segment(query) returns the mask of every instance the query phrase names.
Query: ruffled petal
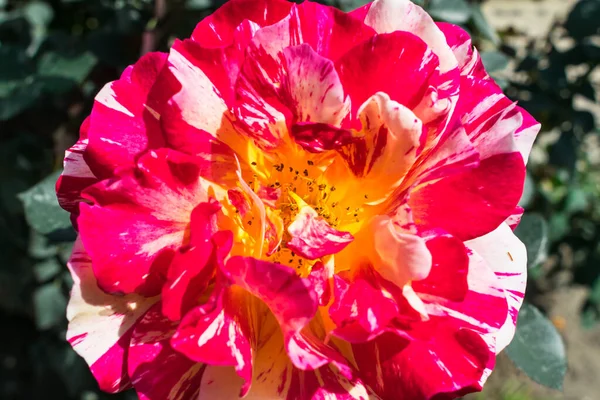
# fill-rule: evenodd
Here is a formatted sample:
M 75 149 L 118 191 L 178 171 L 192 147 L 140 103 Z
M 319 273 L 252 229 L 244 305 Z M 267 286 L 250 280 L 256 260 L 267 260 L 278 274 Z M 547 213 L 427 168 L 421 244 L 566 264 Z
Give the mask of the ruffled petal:
M 115 296 L 104 293 L 97 285 L 96 279 L 92 270 L 92 263 L 79 238 L 75 243 L 72 255 L 68 265 L 73 281 L 70 300 L 67 309 L 67 318 L 69 322 L 67 334 L 67 339 L 79 355 L 83 357 L 88 364 L 101 389 L 114 394 L 131 386 L 127 370 L 127 356 L 132 332 L 137 322 L 143 317 L 146 312 L 158 299 L 154 298 L 145 298 L 135 294 L 124 296 Z
M 221 208 L 217 201 L 199 204 L 193 211 L 191 216 L 190 243 L 185 248 L 181 248 L 175 255 L 169 267 L 165 284 L 162 286 L 163 314 L 173 321 L 180 320 L 185 313 L 196 305 L 198 299 L 206 290 L 219 265 L 228 254 L 232 245 L 232 235 L 230 231 L 216 232 L 216 214 Z
M 508 314 L 508 308 L 505 290 L 500 280 L 482 257 L 468 249 L 458 238 L 447 237 L 439 239 L 440 243 L 431 243 L 434 269 L 431 283 L 435 282 L 438 274 L 444 270 L 453 269 L 459 274 L 467 267 L 468 273 L 466 278 L 468 290 L 464 291 L 464 283 L 461 291 L 454 295 L 450 295 L 442 288 L 427 285 L 427 280 L 424 285 L 414 285 L 414 288 L 424 305 L 425 311 L 430 319 L 443 322 L 447 329 L 458 328 L 467 328 L 483 334 L 491 334 L 495 335 L 505 322 Z M 460 264 L 452 264 L 453 259 L 459 257 L 463 258 Z M 461 253 L 468 255 L 468 268 L 465 264 L 464 257 Z M 444 282 L 447 286 L 450 282 Z
M 94 270 L 100 286 L 108 292 L 129 293 L 136 292 L 148 295 L 157 295 L 164 280 L 164 273 L 175 251 L 184 244 L 185 230 L 195 204 L 208 201 L 208 195 L 199 176 L 201 170 L 195 160 L 176 152 L 167 149 L 149 153 L 139 160 L 137 169 L 123 171 L 120 177 L 114 180 L 103 181 L 87 189 L 84 195 L 92 204 L 81 204 L 81 214 L 78 221 L 82 240 L 94 262 Z
M 491 80 L 484 67 L 480 56 L 476 49 L 473 47 L 470 35 L 463 29 L 456 25 L 443 22 L 437 22 L 436 25 L 444 35 L 447 43 L 457 60 L 461 75 L 474 77 L 478 79 L 487 80 Z

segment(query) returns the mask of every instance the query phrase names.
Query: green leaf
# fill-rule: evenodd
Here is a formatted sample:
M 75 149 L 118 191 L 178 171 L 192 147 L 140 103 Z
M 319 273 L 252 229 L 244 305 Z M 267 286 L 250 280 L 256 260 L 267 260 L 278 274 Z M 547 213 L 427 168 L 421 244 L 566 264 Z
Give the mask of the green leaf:
M 489 23 L 485 17 L 481 10 L 480 5 L 474 3 L 471 7 L 471 12 L 472 22 L 475 28 L 483 38 L 488 39 L 496 45 L 500 44 L 500 39 L 495 30 Z
M 33 301 L 35 313 L 35 319 L 37 327 L 42 330 L 51 328 L 64 321 L 65 316 L 64 314 L 67 303 L 66 299 L 59 286 L 53 282 L 40 287 L 33 294 Z
M 575 6 L 569 15 L 565 23 L 565 27 L 573 38 L 577 39 L 581 39 L 588 36 L 600 33 L 600 25 L 597 23 L 600 18 L 600 1 L 594 0 L 580 0 Z
M 524 303 L 519 314 L 516 333 L 512 342 L 506 349 L 507 354 L 514 364 L 533 380 L 543 385 L 561 391 L 566 371 L 567 363 L 564 344 L 559 334 L 549 320 L 536 308 L 528 303 Z
M 591 289 L 589 299 L 592 303 L 596 304 L 600 304 L 600 278 L 597 278 L 594 282 Z
M 585 190 L 576 187 L 569 190 L 565 200 L 565 211 L 570 214 L 585 211 L 589 205 L 588 194 Z
M 65 78 L 74 81 L 80 85 L 87 77 L 97 62 L 97 58 L 90 52 L 84 52 L 71 57 L 66 56 L 55 52 L 46 52 L 40 59 L 38 65 L 38 75 L 44 77 L 54 77 Z
M 7 120 L 19 114 L 36 103 L 36 102 L 43 92 L 42 87 L 39 82 L 32 80 L 25 80 L 11 89 L 6 96 L 0 97 L 0 121 Z
M 370 1 L 366 0 L 338 0 L 337 3 L 341 9 L 348 12 L 354 10 L 363 6 Z M 336 2 L 332 2 L 330 3 L 334 3 Z
M 39 233 L 31 229 L 30 233 L 30 237 L 28 245 L 28 253 L 31 257 L 41 259 L 54 256 L 58 254 L 59 249 L 57 245 L 50 242 L 46 236 Z
M 548 226 L 545 220 L 541 215 L 533 213 L 526 213 L 523 216 L 518 226 L 515 230 L 515 235 L 525 244 L 527 251 L 527 264 L 528 268 L 532 268 L 544 261 L 547 255 L 548 239 Z
M 23 11 L 26 19 L 34 26 L 46 26 L 52 21 L 54 14 L 52 7 L 48 4 L 44 2 L 40 1 L 30 1 L 23 7 Z
M 48 258 L 48 259 L 38 263 L 33 266 L 33 270 L 35 277 L 38 282 L 45 282 L 53 278 L 61 271 L 62 267 L 56 258 Z
M 14 46 L 5 45 L 0 47 L 0 67 L 0 87 L 4 82 L 21 80 L 25 78 L 33 72 L 27 56 L 21 48 Z M 2 92 L 0 91 L 0 97 Z
M 507 66 L 509 62 L 509 58 L 501 52 L 497 51 L 490 51 L 481 53 L 481 58 L 485 68 L 488 73 L 504 70 Z
M 549 219 L 549 237 L 552 242 L 556 241 L 562 238 L 569 232 L 570 228 L 570 219 L 566 213 L 554 213 Z
M 471 16 L 471 8 L 466 0 L 431 0 L 427 10 L 431 16 L 435 19 L 457 24 L 462 24 L 467 22 Z
M 207 9 L 211 7 L 212 7 L 212 0 L 188 0 L 186 3 L 186 8 L 190 9 L 191 10 L 200 10 Z
M 61 171 L 57 171 L 46 178 L 25 192 L 21 193 L 19 197 L 23 203 L 27 221 L 31 227 L 40 233 L 47 234 L 57 230 L 70 229 L 71 225 L 68 212 L 64 211 L 59 205 L 55 193 L 55 183 L 60 175 Z

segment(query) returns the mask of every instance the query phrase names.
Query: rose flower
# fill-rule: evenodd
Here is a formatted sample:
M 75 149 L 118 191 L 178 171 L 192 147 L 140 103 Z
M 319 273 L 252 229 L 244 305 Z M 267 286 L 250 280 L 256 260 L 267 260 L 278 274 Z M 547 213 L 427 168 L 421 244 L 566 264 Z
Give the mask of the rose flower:
M 79 141 L 66 153 L 64 173 L 57 184 L 58 200 L 70 213 L 79 235 L 69 265 L 74 281 L 68 312 L 70 344 L 85 358 L 102 389 L 111 393 L 134 387 L 141 399 L 403 399 L 453 398 L 482 388 L 494 365 L 496 355 L 510 342 L 526 287 L 526 251 L 512 231 L 523 211 L 517 205 L 524 185 L 525 162 L 540 124 L 506 97 L 485 71 L 467 33 L 455 25 L 434 22 L 422 9 L 406 0 L 378 0 L 350 13 L 306 1 L 299 5 L 281 0 L 232 0 L 198 24 L 190 39 L 175 41 L 169 53 L 149 53 L 99 92 L 90 116 L 83 124 Z

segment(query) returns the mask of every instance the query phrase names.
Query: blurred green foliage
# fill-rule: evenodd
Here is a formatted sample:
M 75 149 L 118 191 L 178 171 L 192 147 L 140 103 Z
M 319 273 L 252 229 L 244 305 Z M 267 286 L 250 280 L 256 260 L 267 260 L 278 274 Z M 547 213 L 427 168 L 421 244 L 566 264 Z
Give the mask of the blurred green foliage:
M 122 70 L 146 52 L 157 50 L 167 51 L 172 38 L 188 36 L 195 24 L 225 0 L 48 0 L 44 1 L 0 0 L 0 250 L 3 256 L 0 266 L 0 319 L 4 327 L 0 334 L 0 398 L 6 400 L 49 398 L 69 399 L 136 398 L 131 392 L 115 396 L 101 394 L 83 361 L 64 342 L 66 323 L 64 311 L 71 282 L 66 265 L 75 234 L 54 197 L 53 184 L 60 171 L 64 150 L 76 141 L 79 126 L 90 110 L 94 95 L 107 82 L 117 78 Z M 534 213 L 527 215 L 516 233 L 527 244 L 530 263 L 530 300 L 561 285 L 584 284 L 592 289 L 584 314 L 586 322 L 593 325 L 600 317 L 600 203 L 594 200 L 600 195 L 600 154 L 597 125 L 593 113 L 579 105 L 582 101 L 596 102 L 598 87 L 590 80 L 600 58 L 599 41 L 600 0 L 580 0 L 563 24 L 557 22 L 545 39 L 530 39 L 522 49 L 510 42 L 515 32 L 496 32 L 483 17 L 480 1 L 454 0 L 416 0 L 437 19 L 459 24 L 472 33 L 487 69 L 510 97 L 516 100 L 544 125 L 532 158 L 521 206 Z M 513 349 L 523 370 L 547 385 L 563 379 L 564 352 L 558 341 L 554 352 L 544 348 L 548 360 L 555 360 L 556 370 L 543 377 L 531 365 L 533 355 L 517 350 L 535 340 L 536 325 L 555 333 L 532 305 L 519 322 L 519 340 Z M 363 0 L 321 1 L 349 11 L 364 4 Z

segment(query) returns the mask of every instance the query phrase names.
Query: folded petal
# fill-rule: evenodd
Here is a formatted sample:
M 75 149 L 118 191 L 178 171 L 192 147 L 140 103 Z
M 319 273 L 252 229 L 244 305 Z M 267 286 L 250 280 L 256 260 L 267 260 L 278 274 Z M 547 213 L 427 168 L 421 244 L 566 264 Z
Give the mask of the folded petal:
M 228 106 L 233 107 L 234 89 L 240 70 L 245 58 L 246 49 L 256 32 L 260 27 L 257 23 L 245 19 L 231 32 L 232 36 L 231 44 L 227 45 L 215 47 L 206 47 L 193 36 L 191 40 L 185 40 L 178 42 L 183 54 L 207 76 L 221 95 Z M 198 26 L 204 26 L 205 19 Z M 211 19 L 210 15 L 207 19 Z
M 333 363 L 347 375 L 349 371 L 342 358 L 326 346 L 305 333 L 301 332 L 315 315 L 318 304 L 317 293 L 311 289 L 311 281 L 307 278 L 300 278 L 291 267 L 259 260 L 249 257 L 231 257 L 224 269 L 225 275 L 234 283 L 240 286 L 264 302 L 273 314 L 283 334 L 287 354 L 294 366 L 301 369 L 313 369 L 318 368 L 328 363 Z
M 245 399 L 255 400 L 270 399 L 334 399 L 345 400 L 358 399 L 362 400 L 373 399 L 371 392 L 356 378 L 349 379 L 340 373 L 335 367 L 328 365 L 312 370 L 303 370 L 296 368 L 287 355 L 283 337 L 280 332 L 273 328 L 274 323 L 266 321 L 265 333 L 255 356 L 255 368 L 252 387 Z M 228 370 L 208 367 L 205 375 L 200 395 L 209 398 L 232 398 L 239 386 L 240 379 L 235 379 L 232 369 Z M 221 384 L 222 382 L 231 382 L 231 388 Z
M 292 238 L 286 245 L 293 251 L 299 254 L 303 257 L 311 260 L 320 258 L 324 256 L 337 253 L 344 249 L 355 238 L 348 232 L 343 232 L 335 229 L 310 206 L 306 205 L 302 207 L 292 223 L 288 227 L 288 231 Z
M 305 326 L 312 317 L 316 311 L 317 302 L 315 293 L 311 291 L 309 281 L 297 276 L 294 270 L 286 266 L 263 261 L 250 257 L 241 257 L 237 256 L 229 259 L 223 270 L 228 279 L 245 289 L 263 301 L 272 311 L 285 332 L 297 332 Z
M 406 224 L 412 223 L 411 217 L 397 215 L 395 219 L 385 216 L 379 216 L 374 218 L 370 229 L 373 235 L 373 245 L 377 257 L 374 261 L 374 267 L 381 276 L 401 288 L 412 280 L 421 280 L 428 276 L 432 267 L 432 257 L 424 239 L 407 229 Z
M 85 161 L 83 156 L 87 147 L 88 142 L 88 138 L 82 138 L 65 152 L 64 165 L 63 171 L 56 184 L 56 189 L 58 201 L 62 208 L 72 213 L 78 213 L 79 204 L 82 200 L 81 194 L 84 189 L 98 181 L 98 179 L 93 173 Z
M 154 298 L 147 298 L 134 294 L 123 296 L 115 296 L 107 294 L 98 287 L 92 268 L 92 263 L 79 238 L 75 243 L 72 255 L 68 265 L 74 283 L 71 291 L 71 295 L 67 309 L 67 318 L 69 322 L 67 334 L 67 339 L 77 353 L 83 357 L 88 364 L 101 389 L 108 392 L 113 393 L 126 389 L 131 386 L 127 370 L 127 357 L 131 336 L 135 326 L 148 310 L 158 299 Z
M 422 141 L 427 137 L 421 121 L 405 106 L 390 99 L 386 93 L 379 92 L 367 100 L 358 111 L 362 127 L 353 137 L 352 142 L 337 149 L 343 158 L 351 172 L 360 181 L 354 182 L 352 186 L 359 185 L 364 192 L 369 194 L 368 200 L 372 202 L 387 198 L 392 191 L 398 186 L 415 162 L 420 153 Z
M 307 43 L 301 45 L 284 49 L 282 53 L 286 63 L 288 88 L 284 91 L 283 95 L 290 98 L 286 100 L 292 109 L 294 117 L 294 122 L 314 122 L 338 126 L 349 111 L 349 103 L 346 101 L 343 88 L 332 61 L 317 54 Z

